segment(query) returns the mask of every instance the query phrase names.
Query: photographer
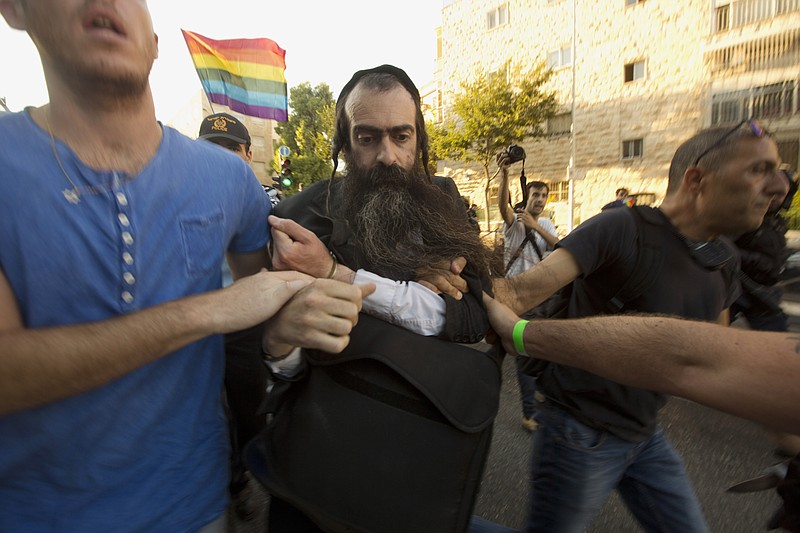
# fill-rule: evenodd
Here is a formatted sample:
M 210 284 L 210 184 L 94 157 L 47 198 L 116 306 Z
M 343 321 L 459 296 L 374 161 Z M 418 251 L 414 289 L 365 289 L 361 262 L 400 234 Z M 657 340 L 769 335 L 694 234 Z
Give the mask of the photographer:
M 525 152 L 520 146 L 512 145 L 497 155 L 497 163 L 501 170 L 498 198 L 499 210 L 504 221 L 505 255 L 505 277 L 512 277 L 531 268 L 541 260 L 547 252 L 552 250 L 558 240 L 555 226 L 549 218 L 541 216 L 548 199 L 549 189 L 545 183 L 538 181 L 526 183 L 524 176 L 524 167 L 522 172 L 523 200 L 511 208 L 508 181 L 509 174 L 508 169 L 509 165 L 525 159 Z
M 538 181 L 526 183 L 524 175 L 524 166 L 525 152 L 520 146 L 512 145 L 497 155 L 497 163 L 501 170 L 501 176 L 498 198 L 499 209 L 504 221 L 504 255 L 505 277 L 513 277 L 529 269 L 541 261 L 553 248 L 558 241 L 555 226 L 549 218 L 540 216 L 548 200 L 549 188 L 545 183 Z M 536 383 L 535 378 L 518 370 L 518 378 L 521 392 L 523 413 L 522 424 L 528 431 L 534 431 L 538 428 L 535 416 L 535 399 Z M 521 174 L 523 194 L 523 200 L 512 209 L 510 202 L 508 181 L 509 175 L 508 166 L 518 161 L 523 161 L 523 170 Z

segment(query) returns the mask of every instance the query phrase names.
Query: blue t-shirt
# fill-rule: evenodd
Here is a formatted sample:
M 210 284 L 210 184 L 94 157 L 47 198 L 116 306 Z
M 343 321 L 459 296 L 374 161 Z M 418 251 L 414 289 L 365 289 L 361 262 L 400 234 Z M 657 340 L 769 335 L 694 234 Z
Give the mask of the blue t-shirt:
M 271 205 L 249 167 L 236 156 L 209 143 L 194 141 L 165 126 L 156 157 L 136 176 L 96 171 L 84 165 L 66 145 L 56 141 L 56 150 L 67 174 L 81 191 L 79 203 L 70 203 L 62 191 L 72 188 L 53 155 L 49 136 L 25 112 L 0 116 L 0 266 L 15 295 L 26 328 L 33 328 L 99 321 L 221 287 L 221 268 L 225 251 L 250 252 L 263 248 L 269 240 L 267 218 Z M 207 337 L 97 389 L 45 405 L 0 417 L 0 531 L 194 531 L 220 515 L 226 506 L 229 444 L 221 397 L 223 378 L 223 349 L 221 336 Z

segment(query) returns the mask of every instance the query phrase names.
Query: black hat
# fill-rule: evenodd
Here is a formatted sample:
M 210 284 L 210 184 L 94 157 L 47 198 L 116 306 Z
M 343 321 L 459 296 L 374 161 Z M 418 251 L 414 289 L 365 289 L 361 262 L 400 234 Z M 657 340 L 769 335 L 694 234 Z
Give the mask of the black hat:
M 204 118 L 201 124 L 199 134 L 199 138 L 206 139 L 222 138 L 229 139 L 242 144 L 251 144 L 251 139 L 248 130 L 240 120 L 226 113 L 215 113 Z
M 364 77 L 370 74 L 388 74 L 393 76 L 412 96 L 415 102 L 419 105 L 420 97 L 418 90 L 410 78 L 404 70 L 389 64 L 385 64 L 374 68 L 357 71 L 347 83 L 342 90 L 337 101 L 344 101 L 360 80 Z

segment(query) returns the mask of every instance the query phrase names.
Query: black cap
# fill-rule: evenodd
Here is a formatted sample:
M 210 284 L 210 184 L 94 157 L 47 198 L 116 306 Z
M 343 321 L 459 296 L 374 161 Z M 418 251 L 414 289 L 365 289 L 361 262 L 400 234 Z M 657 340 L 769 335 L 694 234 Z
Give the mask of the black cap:
M 418 90 L 411 79 L 404 70 L 389 64 L 385 64 L 374 68 L 357 71 L 347 83 L 340 93 L 337 103 L 345 99 L 363 77 L 370 74 L 389 74 L 396 78 L 400 84 L 411 94 L 414 99 L 415 103 L 419 104 L 420 100 L 420 96 Z
M 229 139 L 242 144 L 251 144 L 251 139 L 248 130 L 240 120 L 226 113 L 215 113 L 204 118 L 201 124 L 199 134 L 199 138 L 206 139 L 222 138 Z

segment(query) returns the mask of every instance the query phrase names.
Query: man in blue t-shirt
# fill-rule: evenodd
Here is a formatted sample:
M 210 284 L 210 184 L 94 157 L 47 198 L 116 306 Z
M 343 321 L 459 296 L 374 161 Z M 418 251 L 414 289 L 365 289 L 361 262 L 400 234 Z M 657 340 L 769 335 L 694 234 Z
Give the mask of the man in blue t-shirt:
M 158 123 L 147 78 L 157 53 L 157 42 L 145 2 L 90 3 L 58 0 L 33 2 L 2 0 L 0 10 L 10 27 L 27 31 L 39 50 L 51 103 L 0 118 L 0 436 L 0 531 L 218 531 L 224 529 L 229 443 L 221 401 L 223 370 L 222 334 L 247 328 L 271 319 L 260 343 L 266 354 L 289 343 L 337 352 L 345 347 L 363 295 L 372 289 L 297 274 L 265 272 L 269 203 L 251 170 L 238 158 L 205 143 L 195 142 Z M 237 283 L 222 290 L 221 265 L 226 253 Z M 311 312 L 318 321 L 305 320 Z

